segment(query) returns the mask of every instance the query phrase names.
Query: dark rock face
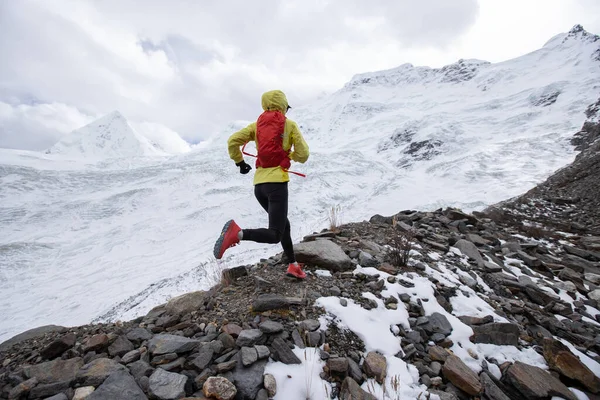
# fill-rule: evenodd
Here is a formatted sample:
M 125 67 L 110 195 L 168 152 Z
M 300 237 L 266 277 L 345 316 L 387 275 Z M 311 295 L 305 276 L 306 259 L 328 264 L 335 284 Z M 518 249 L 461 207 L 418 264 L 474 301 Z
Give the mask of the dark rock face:
M 514 324 L 500 323 L 489 323 L 491 324 L 482 325 L 473 327 L 474 333 L 470 340 L 476 343 L 486 343 L 498 345 L 510 345 L 517 346 L 520 332 L 518 326 Z
M 505 380 L 513 386 L 527 399 L 545 399 L 551 396 L 559 396 L 569 400 L 577 400 L 573 393 L 562 383 L 549 373 L 539 368 L 519 362 L 518 361 L 507 369 Z

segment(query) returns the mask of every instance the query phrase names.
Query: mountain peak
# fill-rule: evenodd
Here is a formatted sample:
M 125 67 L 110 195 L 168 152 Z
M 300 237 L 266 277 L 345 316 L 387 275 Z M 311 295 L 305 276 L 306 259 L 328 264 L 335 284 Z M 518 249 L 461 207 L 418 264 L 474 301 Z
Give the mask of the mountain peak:
M 59 154 L 71 157 L 82 158 L 106 159 L 115 158 L 144 156 L 158 154 L 158 152 L 147 139 L 132 129 L 127 120 L 120 112 L 115 110 L 104 116 L 67 135 L 45 152 L 49 154 Z

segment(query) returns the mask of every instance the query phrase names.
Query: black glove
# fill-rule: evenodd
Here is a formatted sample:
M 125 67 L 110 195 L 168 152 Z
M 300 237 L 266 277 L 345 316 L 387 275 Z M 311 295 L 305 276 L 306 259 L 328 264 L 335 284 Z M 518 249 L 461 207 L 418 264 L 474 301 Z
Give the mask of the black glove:
M 246 174 L 253 168 L 243 160 L 240 162 L 235 164 L 240 168 L 240 173 L 242 174 Z

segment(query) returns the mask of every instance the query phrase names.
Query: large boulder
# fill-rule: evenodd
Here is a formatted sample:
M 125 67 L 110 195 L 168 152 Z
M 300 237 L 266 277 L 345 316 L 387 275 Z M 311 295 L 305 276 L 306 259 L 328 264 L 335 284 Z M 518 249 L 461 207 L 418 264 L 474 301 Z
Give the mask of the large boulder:
M 165 371 L 165 369 L 157 368 L 149 379 L 149 394 L 154 398 L 165 400 L 178 399 L 185 396 L 185 387 L 188 377 L 184 375 Z
M 576 380 L 582 384 L 593 393 L 598 393 L 600 390 L 600 381 L 591 370 L 574 355 L 567 346 L 556 340 L 550 339 L 544 339 L 543 344 L 543 354 L 550 368 L 558 372 L 562 375 L 570 379 Z
M 105 358 L 99 358 L 83 366 L 77 373 L 76 381 L 83 386 L 97 386 L 101 384 L 111 375 L 115 372 L 124 371 L 128 368 L 111 359 Z
M 122 398 L 133 400 L 145 400 L 148 398 L 137 384 L 135 380 L 127 371 L 120 370 L 113 373 L 95 390 L 87 397 L 84 399 L 89 400 L 110 400 Z
M 170 353 L 184 353 L 193 350 L 200 342 L 196 340 L 189 339 L 181 336 L 166 334 L 161 334 L 153 337 L 149 342 L 149 351 L 154 355 L 158 355 Z
M 472 343 L 485 343 L 499 345 L 510 345 L 517 346 L 520 333 L 518 325 L 507 323 L 490 323 L 490 324 L 475 326 L 473 328 L 474 334 L 471 338 Z
M 41 383 L 52 383 L 60 381 L 70 381 L 74 380 L 79 370 L 83 365 L 83 361 L 80 357 L 65 360 L 59 359 L 39 364 L 33 365 L 29 367 L 25 367 L 24 371 L 26 378 L 36 378 Z
M 442 370 L 444 377 L 450 381 L 455 386 L 472 396 L 478 395 L 482 390 L 482 386 L 476 373 L 472 370 L 458 357 L 453 354 L 446 359 Z
M 504 377 L 505 381 L 515 387 L 526 399 L 537 400 L 547 399 L 553 396 L 558 396 L 568 400 L 577 400 L 577 398 L 563 383 L 548 372 L 540 368 L 536 367 L 518 361 L 508 368 Z
M 297 261 L 302 263 L 314 265 L 332 271 L 343 271 L 353 269 L 353 264 L 351 260 L 344 252 L 340 246 L 328 240 L 318 240 L 311 242 L 304 242 L 294 245 L 294 250 Z

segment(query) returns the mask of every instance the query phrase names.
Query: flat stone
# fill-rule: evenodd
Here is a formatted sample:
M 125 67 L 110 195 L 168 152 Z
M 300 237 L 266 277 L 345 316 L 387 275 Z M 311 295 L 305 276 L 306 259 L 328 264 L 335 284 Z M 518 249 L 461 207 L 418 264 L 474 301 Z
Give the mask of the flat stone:
M 77 372 L 76 381 L 83 386 L 98 386 L 104 382 L 106 378 L 115 372 L 122 371 L 127 371 L 126 367 L 118 363 L 114 360 L 106 358 L 99 358 L 85 365 Z
M 381 384 L 383 383 L 387 375 L 387 363 L 386 358 L 382 355 L 378 353 L 374 352 L 369 352 L 365 358 L 363 368 L 367 376 L 374 378 Z
M 249 329 L 241 331 L 236 341 L 237 346 L 242 347 L 246 347 L 253 346 L 260 343 L 263 339 L 264 335 L 262 331 L 258 329 Z
M 186 376 L 166 371 L 162 369 L 158 368 L 154 372 L 149 379 L 149 393 L 150 395 L 162 400 L 166 400 L 177 399 L 185 396 L 185 385 L 188 379 Z
M 599 274 L 591 273 L 585 273 L 584 276 L 585 280 L 592 283 L 596 285 L 600 285 L 600 276 Z
M 352 261 L 345 253 L 340 246 L 328 240 L 318 240 L 320 241 L 298 243 L 294 245 L 294 250 L 297 261 L 303 263 L 311 265 L 315 265 L 331 271 L 343 271 L 352 269 L 353 265 Z
M 541 262 L 538 258 L 531 256 L 525 252 L 523 251 L 518 251 L 516 254 L 526 265 L 533 268 L 541 266 Z
M 119 358 L 130 351 L 134 350 L 133 344 L 124 336 L 120 336 L 109 346 L 108 351 L 111 357 L 115 357 L 119 356 Z
M 445 362 L 446 360 L 450 355 L 450 354 L 446 349 L 439 346 L 432 346 L 431 348 L 430 346 L 428 353 L 430 357 L 433 361 Z
M 560 396 L 567 400 L 577 400 L 577 397 L 560 381 L 549 373 L 540 368 L 536 367 L 517 361 L 507 369 L 504 377 L 505 381 L 513 386 L 527 399 L 546 399 L 553 396 Z
M 259 325 L 259 329 L 263 332 L 267 334 L 273 334 L 278 333 L 283 331 L 284 329 L 283 325 L 281 323 L 270 320 L 266 320 Z
M 469 339 L 474 343 L 485 343 L 499 345 L 508 345 L 517 346 L 520 333 L 518 325 L 507 323 L 491 323 L 485 325 L 473 326 L 474 335 Z
M 214 398 L 218 400 L 233 400 L 237 394 L 237 390 L 234 384 L 228 380 L 222 377 L 211 377 L 206 380 L 203 386 L 203 392 L 205 396 L 210 398 Z
M 365 268 L 375 268 L 379 265 L 379 261 L 378 261 L 370 254 L 366 252 L 362 251 L 359 253 L 359 257 L 358 260 L 360 265 Z
M 282 339 L 276 338 L 272 344 L 272 348 L 275 353 L 280 361 L 285 364 L 301 364 L 302 362 Z
M 193 359 L 192 358 L 191 364 L 199 371 L 206 369 L 210 364 L 214 355 L 213 349 L 209 346 L 203 346 L 200 350 L 198 355 Z
M 50 360 L 55 358 L 59 356 L 67 350 L 71 348 L 75 345 L 76 339 L 76 335 L 73 333 L 69 333 L 62 336 L 58 339 L 54 341 L 47 346 L 40 352 L 41 356 L 45 358 Z
M 474 371 L 469 368 L 461 359 L 454 355 L 450 355 L 446 360 L 443 367 L 442 372 L 445 378 L 451 382 L 451 383 L 471 396 L 477 396 L 482 390 L 482 386 L 477 375 Z
M 79 370 L 83 365 L 83 360 L 79 357 L 66 360 L 58 359 L 24 368 L 24 373 L 27 378 L 36 378 L 41 383 L 53 383 L 59 381 L 70 381 L 74 380 Z
M 570 379 L 578 381 L 594 394 L 600 392 L 600 381 L 591 370 L 576 357 L 567 346 L 560 342 L 552 339 L 543 339 L 543 355 L 550 368 L 558 372 L 562 375 Z
M 72 400 L 83 400 L 85 399 L 93 393 L 95 389 L 93 386 L 87 386 L 83 387 L 80 387 L 75 389 L 74 395 Z
M 136 361 L 139 360 L 141 355 L 139 350 L 133 350 L 123 355 L 120 362 L 125 365 Z
M 244 366 L 249 366 L 256 362 L 258 359 L 258 354 L 255 348 L 253 347 L 242 347 L 241 351 L 242 357 L 242 362 Z
M 346 377 L 341 386 L 340 395 L 340 400 L 378 400 L 375 396 L 367 392 L 360 387 L 356 381 L 350 377 Z
M 31 389 L 29 393 L 29 398 L 36 399 L 41 398 L 45 398 L 56 395 L 68 390 L 72 381 L 60 381 L 56 382 L 47 384 L 39 384 Z
M 264 374 L 263 384 L 268 393 L 268 397 L 271 398 L 275 397 L 277 392 L 277 385 L 276 380 L 274 376 L 270 374 Z
M 218 336 L 218 340 L 223 344 L 223 348 L 226 349 L 230 349 L 235 348 L 236 345 L 235 340 L 232 335 L 226 333 L 222 333 Z
M 272 310 L 279 309 L 287 308 L 291 306 L 300 305 L 304 304 L 304 300 L 300 298 L 288 297 L 283 296 L 274 294 L 263 294 L 253 301 L 252 306 L 252 310 L 255 312 L 263 312 Z
M 18 399 L 22 396 L 27 395 L 33 387 L 34 387 L 39 383 L 38 379 L 34 377 L 34 378 L 29 379 L 20 383 L 16 386 L 10 390 L 8 397 L 10 399 Z
M 256 349 L 258 357 L 258 359 L 264 359 L 269 357 L 270 355 L 270 351 L 268 347 L 263 345 L 255 345 L 254 348 Z
M 453 245 L 461 251 L 461 253 L 467 256 L 471 259 L 475 261 L 479 267 L 484 267 L 485 264 L 482 256 L 477 247 L 473 243 L 463 239 L 460 239 Z
M 133 342 L 141 342 L 146 340 L 150 340 L 153 336 L 151 332 L 144 328 L 139 327 L 131 330 L 126 335 L 127 339 Z
M 69 400 L 67 396 L 63 393 L 60 393 L 53 396 L 49 397 L 48 397 L 44 400 Z
M 480 378 L 483 388 L 483 392 L 488 399 L 493 400 L 511 400 L 495 383 L 492 379 L 487 373 L 484 372 L 480 374 Z
M 160 334 L 153 337 L 149 342 L 149 350 L 151 354 L 156 355 L 171 353 L 184 353 L 193 350 L 201 342 L 176 335 L 164 334 Z
M 87 400 L 112 400 L 121 398 L 131 400 L 147 400 L 146 396 L 133 377 L 126 370 L 121 370 L 113 373 L 95 390 L 87 397 L 84 398 Z
M 109 337 L 105 334 L 98 334 L 93 336 L 84 344 L 83 349 L 84 352 L 96 351 L 96 352 L 100 351 L 106 347 L 109 343 Z
M 312 332 L 317 331 L 320 327 L 320 322 L 316 320 L 303 320 L 299 325 L 300 330 L 305 331 Z
M 364 379 L 361 368 L 360 367 L 357 362 L 355 362 L 352 358 L 348 357 L 347 356 L 348 366 L 348 376 L 349 376 L 356 381 L 359 385 L 363 383 Z
M 462 322 L 468 325 L 473 326 L 482 325 L 490 323 L 494 321 L 492 316 L 490 315 L 485 316 L 487 317 L 480 318 L 482 317 L 462 316 L 458 316 L 458 317 L 461 321 Z
M 194 292 L 188 293 L 173 298 L 166 304 L 165 309 L 168 314 L 175 315 L 182 315 L 191 313 L 192 311 L 196 311 L 202 309 L 207 292 L 203 291 L 198 291 Z

